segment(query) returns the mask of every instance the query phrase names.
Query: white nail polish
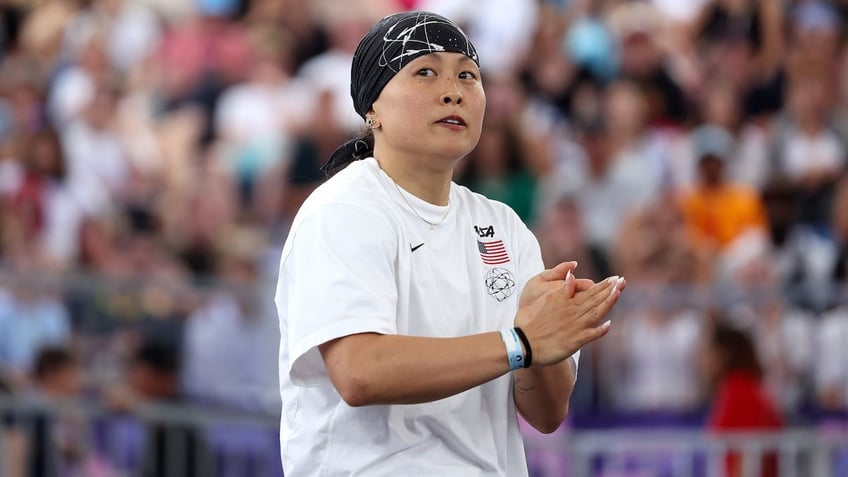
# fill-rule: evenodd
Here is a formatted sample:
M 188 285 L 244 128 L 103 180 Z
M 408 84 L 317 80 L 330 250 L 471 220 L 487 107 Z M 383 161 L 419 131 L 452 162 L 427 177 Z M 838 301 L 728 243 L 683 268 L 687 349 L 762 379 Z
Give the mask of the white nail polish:
M 617 289 L 619 288 L 624 284 L 625 280 L 623 277 L 621 277 L 616 281 L 615 288 Z
M 571 269 L 570 271 L 569 269 L 565 278 L 565 281 L 568 282 L 572 277 Z
M 611 327 L 611 322 L 610 320 L 606 320 L 601 326 L 603 329 L 607 329 Z

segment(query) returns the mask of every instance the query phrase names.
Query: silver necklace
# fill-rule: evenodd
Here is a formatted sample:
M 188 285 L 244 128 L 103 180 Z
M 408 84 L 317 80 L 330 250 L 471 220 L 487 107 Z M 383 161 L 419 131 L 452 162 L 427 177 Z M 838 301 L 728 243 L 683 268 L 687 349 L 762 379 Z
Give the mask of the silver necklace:
M 440 225 L 444 222 L 451 209 L 451 202 L 449 197 L 448 199 L 447 210 L 438 222 L 433 222 L 426 219 L 418 213 L 414 206 L 409 202 L 402 191 L 397 183 L 393 181 L 393 182 L 397 189 L 399 194 L 402 199 L 417 217 L 429 225 L 431 230 Z

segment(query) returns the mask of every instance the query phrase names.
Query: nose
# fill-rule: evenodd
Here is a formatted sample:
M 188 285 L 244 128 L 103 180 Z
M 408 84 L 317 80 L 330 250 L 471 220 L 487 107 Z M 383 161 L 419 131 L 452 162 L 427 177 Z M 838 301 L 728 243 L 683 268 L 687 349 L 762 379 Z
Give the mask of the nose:
M 456 104 L 458 105 L 462 103 L 462 95 L 458 93 L 447 93 L 443 95 L 442 100 L 444 104 Z
M 458 87 L 455 81 L 450 81 L 447 87 L 445 92 L 441 95 L 441 101 L 445 104 L 454 104 L 458 105 L 462 103 L 463 96 Z

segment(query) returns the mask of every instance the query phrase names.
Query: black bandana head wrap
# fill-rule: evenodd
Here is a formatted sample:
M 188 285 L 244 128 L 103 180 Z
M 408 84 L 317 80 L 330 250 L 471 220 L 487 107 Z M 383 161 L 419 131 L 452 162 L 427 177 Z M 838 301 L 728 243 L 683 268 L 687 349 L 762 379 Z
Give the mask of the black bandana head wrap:
M 439 52 L 453 52 L 465 54 L 480 66 L 476 50 L 462 29 L 449 20 L 434 13 L 418 11 L 393 14 L 384 18 L 374 25 L 360 42 L 355 52 L 352 64 L 351 87 L 351 94 L 357 113 L 364 118 L 369 109 L 387 83 L 408 63 L 419 56 Z
M 386 84 L 409 62 L 420 56 L 440 52 L 452 52 L 461 53 L 472 59 L 480 67 L 476 50 L 464 32 L 450 20 L 434 13 L 418 11 L 398 13 L 385 17 L 373 26 L 360 42 L 354 54 L 351 73 L 351 94 L 356 112 L 364 118 Z M 353 138 L 338 148 L 321 168 L 329 177 L 351 162 L 373 155 L 373 136 L 370 131 L 365 137 Z

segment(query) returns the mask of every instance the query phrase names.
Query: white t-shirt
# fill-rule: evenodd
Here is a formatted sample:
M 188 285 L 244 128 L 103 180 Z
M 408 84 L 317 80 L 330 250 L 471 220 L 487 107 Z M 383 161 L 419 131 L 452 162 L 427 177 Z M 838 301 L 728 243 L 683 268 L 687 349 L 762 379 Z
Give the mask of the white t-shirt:
M 283 250 L 276 299 L 281 326 L 280 373 L 283 408 L 281 427 L 282 460 L 287 477 L 351 475 L 386 476 L 409 475 L 458 475 L 515 476 L 528 475 L 512 392 L 512 375 L 506 375 L 459 394 L 433 402 L 410 405 L 376 405 L 353 408 L 345 403 L 332 385 L 317 346 L 335 338 L 363 332 L 449 338 L 511 328 L 524 283 L 544 268 L 537 240 L 510 208 L 452 183 L 449 206 L 439 207 L 421 200 L 398 188 L 373 157 L 353 163 L 318 188 L 306 201 L 295 218 Z M 430 222 L 445 221 L 433 229 L 413 212 L 409 205 Z
M 846 164 L 846 150 L 836 134 L 829 130 L 823 130 L 811 135 L 796 130 L 789 133 L 785 146 L 785 151 L 783 161 L 784 172 L 791 178 L 796 180 L 813 171 L 826 171 L 835 173 Z

